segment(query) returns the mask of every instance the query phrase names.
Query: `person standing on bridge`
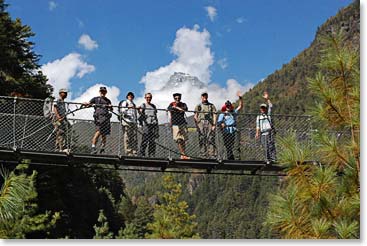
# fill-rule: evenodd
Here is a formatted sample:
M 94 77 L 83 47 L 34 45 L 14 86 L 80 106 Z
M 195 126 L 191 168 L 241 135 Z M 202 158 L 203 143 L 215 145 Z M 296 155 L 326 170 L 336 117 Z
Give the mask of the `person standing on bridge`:
M 237 127 L 237 117 L 239 112 L 243 107 L 243 102 L 242 97 L 240 92 L 237 92 L 237 96 L 239 97 L 239 105 L 235 110 L 233 105 L 228 99 L 224 104 L 221 109 L 222 113 L 219 115 L 217 124 L 221 127 L 223 136 L 223 141 L 226 149 L 227 157 L 228 160 L 235 160 L 233 150 L 236 137 Z
M 56 149 L 60 151 L 61 152 L 67 152 L 68 150 L 66 147 L 66 141 L 65 141 L 68 130 L 68 124 L 66 116 L 67 112 L 65 100 L 68 92 L 67 89 L 60 89 L 59 92 L 59 98 L 54 102 L 53 109 L 53 116 L 52 120 L 56 135 L 56 139 L 55 143 Z
M 261 104 L 260 107 L 260 115 L 257 116 L 256 121 L 256 139 L 261 139 L 261 143 L 264 149 L 265 155 L 265 156 L 267 163 L 275 162 L 276 160 L 276 151 L 274 137 L 275 131 L 272 122 L 270 114 L 273 106 L 270 100 L 268 92 L 265 91 L 263 94 L 263 97 L 266 101 L 266 103 Z
M 152 102 L 152 93 L 146 93 L 145 98 L 146 102 L 141 104 L 139 111 L 140 115 L 139 120 L 143 128 L 142 142 L 140 148 L 140 156 L 145 157 L 146 148 L 148 147 L 148 157 L 155 157 L 156 147 L 156 140 L 159 136 L 159 132 L 157 112 L 156 106 Z
M 91 153 L 96 155 L 97 151 L 96 146 L 99 138 L 101 135 L 102 141 L 100 153 L 104 153 L 107 139 L 107 135 L 109 135 L 111 131 L 111 126 L 110 119 L 112 115 L 110 111 L 113 111 L 112 105 L 110 99 L 106 98 L 107 91 L 106 87 L 100 87 L 99 94 L 100 92 L 100 96 L 92 98 L 89 102 L 82 103 L 86 106 L 94 106 L 95 111 L 93 115 L 96 128 L 95 134 L 92 140 L 92 149 Z
M 200 154 L 201 158 L 215 158 L 216 156 L 215 134 L 216 126 L 217 119 L 216 108 L 213 104 L 208 101 L 208 93 L 205 92 L 201 94 L 201 103 L 195 107 L 195 111 L 194 118 L 199 138 Z
M 119 104 L 119 113 L 121 117 L 121 122 L 123 129 L 123 133 L 124 145 L 125 155 L 130 156 L 137 156 L 138 147 L 137 132 L 138 128 L 137 124 L 138 124 L 137 108 L 133 100 L 135 96 L 133 92 L 128 92 L 126 96 L 126 100 L 122 100 Z
M 185 150 L 186 146 L 186 142 L 188 139 L 188 132 L 187 123 L 185 117 L 185 113 L 188 109 L 187 105 L 185 103 L 181 102 L 181 96 L 183 96 L 179 93 L 174 93 L 173 96 L 174 100 L 175 101 L 170 103 L 167 109 L 170 112 L 171 116 L 171 123 L 173 138 L 176 142 L 178 145 L 179 150 L 181 155 L 181 159 L 189 159 L 186 155 Z

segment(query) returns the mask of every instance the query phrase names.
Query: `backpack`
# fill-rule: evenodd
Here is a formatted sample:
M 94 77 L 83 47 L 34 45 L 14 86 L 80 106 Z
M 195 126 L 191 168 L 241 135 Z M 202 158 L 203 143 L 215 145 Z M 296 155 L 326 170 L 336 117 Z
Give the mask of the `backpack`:
M 54 114 L 53 109 L 53 103 L 54 99 L 51 97 L 49 97 L 45 99 L 43 107 L 43 114 L 45 118 L 52 119 Z
M 147 118 L 145 114 L 146 105 L 145 103 L 141 104 L 145 107 L 143 109 L 142 107 L 142 112 L 140 114 L 138 118 L 138 123 L 142 126 L 144 125 L 142 124 L 146 121 L 146 117 Z M 155 112 L 157 110 L 155 105 L 153 104 L 150 105 L 154 108 Z M 157 121 L 158 123 L 158 119 L 155 117 Z
M 261 127 L 260 129 L 262 133 L 264 132 L 268 132 L 272 131 L 275 135 L 276 132 L 273 124 L 272 119 L 269 119 L 269 115 L 263 114 L 261 115 L 259 115 L 259 119 L 258 119 L 260 127 L 263 126 L 264 125 L 259 122 L 262 121 L 267 121 L 267 123 L 265 123 L 265 129 L 261 129 Z M 263 119 L 260 119 L 260 116 L 263 116 Z

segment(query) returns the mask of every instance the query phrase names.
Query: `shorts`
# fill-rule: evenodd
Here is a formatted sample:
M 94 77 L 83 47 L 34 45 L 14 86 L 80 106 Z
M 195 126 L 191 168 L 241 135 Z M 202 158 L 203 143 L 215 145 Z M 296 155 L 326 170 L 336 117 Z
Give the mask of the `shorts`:
M 111 124 L 109 118 L 102 116 L 98 117 L 95 117 L 95 120 L 96 130 L 100 132 L 102 136 L 103 135 L 109 135 L 111 131 Z
M 182 141 L 187 141 L 188 137 L 188 129 L 186 125 L 173 125 L 172 127 L 173 139 L 177 142 L 181 140 Z

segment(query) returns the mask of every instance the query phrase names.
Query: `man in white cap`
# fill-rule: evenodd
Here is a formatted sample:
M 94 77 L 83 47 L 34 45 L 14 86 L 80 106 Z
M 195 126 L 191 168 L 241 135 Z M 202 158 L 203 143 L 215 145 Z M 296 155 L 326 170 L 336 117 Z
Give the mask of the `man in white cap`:
M 270 113 L 271 115 L 272 106 L 273 106 L 270 100 L 268 92 L 265 91 L 263 94 L 263 98 L 265 99 L 267 103 L 264 103 L 260 105 L 260 115 L 257 116 L 256 121 L 256 139 L 262 138 L 261 139 L 261 144 L 263 145 L 265 153 L 266 162 L 269 163 L 276 161 L 276 151 L 274 137 L 274 129 L 271 118 Z
M 53 109 L 53 124 L 55 128 L 56 136 L 56 140 L 55 144 L 57 151 L 58 149 L 61 153 L 63 151 L 67 151 L 65 141 L 68 127 L 67 125 L 66 112 L 67 112 L 65 100 L 67 96 L 68 90 L 63 88 L 59 90 L 59 98 L 54 102 Z

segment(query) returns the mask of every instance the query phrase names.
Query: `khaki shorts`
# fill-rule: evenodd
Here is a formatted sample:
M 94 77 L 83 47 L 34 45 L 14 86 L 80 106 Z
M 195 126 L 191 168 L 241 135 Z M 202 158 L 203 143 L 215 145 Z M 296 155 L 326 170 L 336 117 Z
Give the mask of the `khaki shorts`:
M 180 125 L 182 126 L 174 125 L 172 127 L 173 138 L 176 142 L 180 140 L 183 141 L 187 141 L 188 137 L 188 130 L 186 125 Z

